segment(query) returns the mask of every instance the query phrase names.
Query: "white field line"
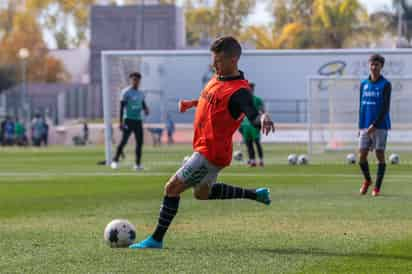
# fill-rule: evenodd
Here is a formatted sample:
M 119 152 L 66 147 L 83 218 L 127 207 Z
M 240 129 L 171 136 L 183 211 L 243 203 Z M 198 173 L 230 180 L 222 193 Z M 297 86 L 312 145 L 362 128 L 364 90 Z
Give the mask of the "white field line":
M 125 176 L 148 177 L 156 176 L 160 177 L 167 176 L 171 176 L 174 174 L 170 172 L 100 172 L 0 172 L 0 177 L 7 178 L 13 177 L 17 179 L 18 178 L 25 178 L 34 177 L 33 179 L 37 179 L 36 177 L 59 177 L 63 176 L 84 177 L 120 177 Z M 219 175 L 225 177 L 328 177 L 351 178 L 357 178 L 361 175 L 357 174 L 338 174 L 316 173 L 299 174 L 293 173 L 240 173 L 224 172 Z M 412 179 L 412 174 L 408 175 L 404 174 L 387 174 L 386 178 Z

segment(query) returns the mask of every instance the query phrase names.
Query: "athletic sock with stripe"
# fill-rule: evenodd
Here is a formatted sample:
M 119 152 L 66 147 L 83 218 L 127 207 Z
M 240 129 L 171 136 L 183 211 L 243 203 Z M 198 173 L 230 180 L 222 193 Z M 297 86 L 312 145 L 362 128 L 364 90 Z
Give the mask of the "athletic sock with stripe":
M 256 191 L 253 189 L 246 189 L 239 187 L 228 185 L 221 183 L 214 183 L 211 188 L 208 199 L 212 200 L 221 199 L 247 199 L 256 200 L 257 198 Z
M 180 197 L 171 197 L 165 196 L 162 205 L 161 205 L 159 217 L 157 226 L 152 236 L 156 241 L 160 242 L 163 240 L 164 236 L 166 233 L 170 224 L 177 213 L 179 205 Z

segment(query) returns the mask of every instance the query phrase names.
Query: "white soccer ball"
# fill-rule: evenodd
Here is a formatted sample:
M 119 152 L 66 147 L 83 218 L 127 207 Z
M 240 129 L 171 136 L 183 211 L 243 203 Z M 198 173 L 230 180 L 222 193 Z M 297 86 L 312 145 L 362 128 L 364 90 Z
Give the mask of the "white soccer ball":
M 288 164 L 291 165 L 295 165 L 297 164 L 298 156 L 295 154 L 290 154 L 288 157 Z
M 233 156 L 234 160 L 238 161 L 242 161 L 243 159 L 243 153 L 240 151 L 235 151 L 233 154 Z
M 113 161 L 110 166 L 111 166 L 112 169 L 118 169 L 119 165 L 118 163 Z
M 133 243 L 136 237 L 136 230 L 134 226 L 127 220 L 115 219 L 109 223 L 106 227 L 104 231 L 104 239 L 107 244 L 112 248 L 127 247 Z
M 308 164 L 309 160 L 308 161 L 308 156 L 304 154 L 303 154 L 299 156 L 297 161 L 298 165 L 304 165 Z
M 398 154 L 394 153 L 390 155 L 389 160 L 390 163 L 395 165 L 398 164 L 399 164 L 400 160 L 400 156 Z
M 183 159 L 182 164 L 185 164 L 190 158 L 190 156 L 186 155 Z
M 351 153 L 346 156 L 346 160 L 347 164 L 356 164 L 356 155 L 352 153 Z

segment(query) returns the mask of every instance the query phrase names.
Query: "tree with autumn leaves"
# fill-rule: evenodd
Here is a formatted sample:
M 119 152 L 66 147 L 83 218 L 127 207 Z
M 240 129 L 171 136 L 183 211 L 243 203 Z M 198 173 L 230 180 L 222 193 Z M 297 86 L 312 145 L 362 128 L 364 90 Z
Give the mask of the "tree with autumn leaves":
M 41 82 L 56 82 L 65 80 L 68 77 L 64 70 L 63 66 L 60 61 L 48 55 L 48 49 L 44 40 L 42 31 L 36 19 L 32 13 L 26 10 L 20 5 L 16 5 L 16 1 L 10 1 L 11 4 L 4 10 L 0 11 L 2 20 L 0 27 L 0 80 L 1 78 L 0 88 L 5 89 L 21 81 L 20 64 L 21 62 L 17 54 L 21 48 L 26 48 L 30 51 L 30 56 L 27 60 L 27 80 Z M 8 17 L 3 17 L 6 13 Z

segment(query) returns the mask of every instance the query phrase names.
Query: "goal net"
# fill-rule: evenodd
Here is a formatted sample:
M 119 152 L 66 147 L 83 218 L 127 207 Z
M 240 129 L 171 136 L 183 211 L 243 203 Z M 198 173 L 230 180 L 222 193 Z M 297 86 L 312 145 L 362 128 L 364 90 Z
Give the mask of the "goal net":
M 358 126 L 360 77 L 351 76 L 345 76 L 333 78 L 329 77 L 313 76 L 307 78 L 308 106 L 308 154 L 328 151 L 347 150 L 354 151 L 358 148 Z M 389 134 L 388 141 L 388 149 L 393 150 L 404 150 L 412 147 L 412 77 L 388 77 L 392 84 L 391 103 L 390 112 L 392 123 L 392 129 Z

